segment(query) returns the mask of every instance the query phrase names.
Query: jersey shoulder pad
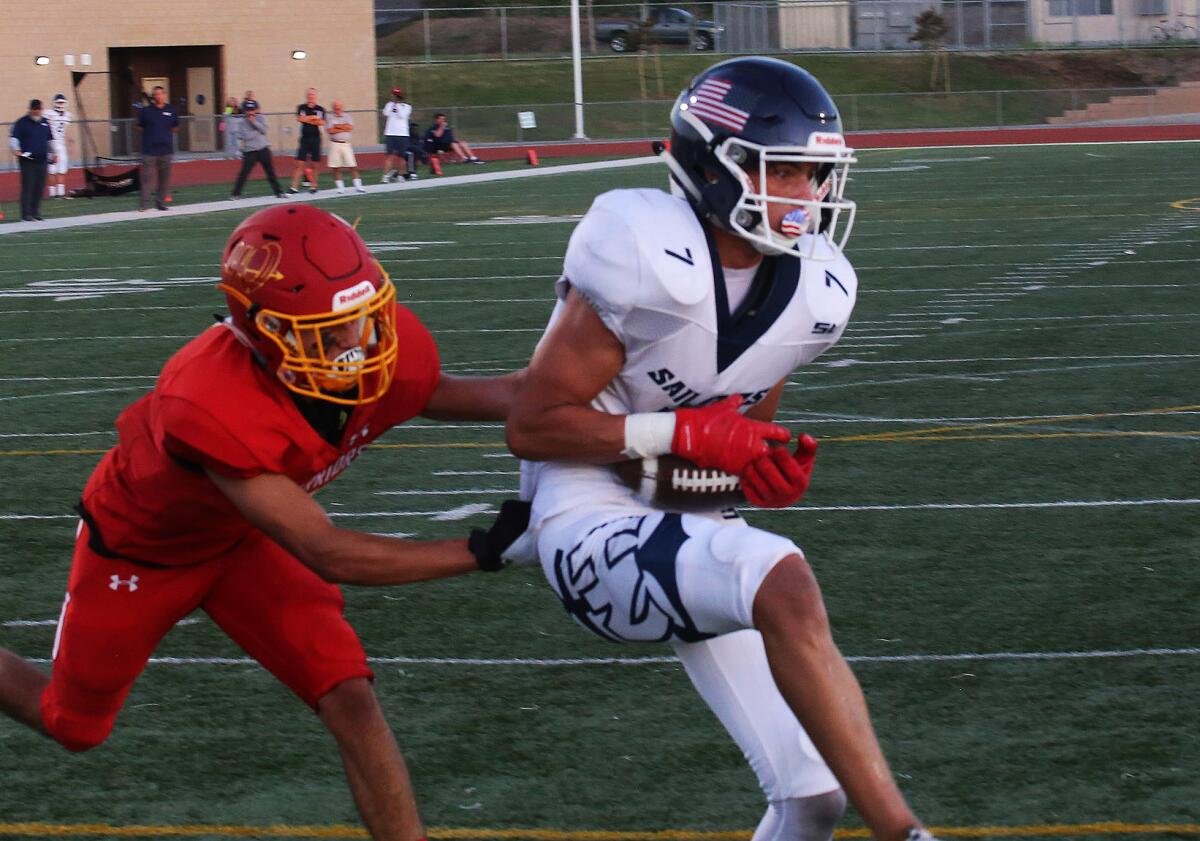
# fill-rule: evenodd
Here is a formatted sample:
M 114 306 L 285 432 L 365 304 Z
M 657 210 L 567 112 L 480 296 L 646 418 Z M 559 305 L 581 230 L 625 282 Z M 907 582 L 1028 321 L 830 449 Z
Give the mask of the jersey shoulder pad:
M 286 411 L 281 401 L 290 398 L 254 363 L 249 350 L 240 344 L 231 331 L 218 324 L 187 344 L 165 365 L 154 393 L 152 425 L 161 444 L 169 453 L 227 475 L 243 478 L 265 472 L 283 472 L 287 454 L 294 445 L 295 430 L 288 425 L 294 414 Z
M 565 262 L 564 281 L 579 289 L 600 310 L 622 317 L 637 305 L 661 306 L 664 299 L 691 306 L 704 298 L 711 284 L 711 263 L 701 227 L 686 202 L 657 189 L 613 190 L 598 197 L 572 236 Z
M 802 270 L 801 284 L 810 312 L 817 321 L 844 325 L 855 305 L 857 292 L 857 277 L 853 268 L 844 255 L 839 254 L 832 259 L 825 260 L 807 259 L 802 261 Z

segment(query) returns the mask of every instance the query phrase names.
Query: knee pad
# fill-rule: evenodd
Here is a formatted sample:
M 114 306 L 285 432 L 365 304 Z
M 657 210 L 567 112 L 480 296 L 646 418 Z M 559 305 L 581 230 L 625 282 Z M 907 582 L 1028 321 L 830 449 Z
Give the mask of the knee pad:
M 841 788 L 826 793 L 803 798 L 798 798 L 769 802 L 767 811 L 752 837 L 752 841 L 831 841 L 837 823 L 844 812 L 847 800 Z
M 97 692 L 70 685 L 64 681 L 52 679 L 41 696 L 40 707 L 43 724 L 48 734 L 63 747 L 72 752 L 84 752 L 102 744 L 111 733 L 118 713 L 128 692 L 128 687 L 117 692 Z

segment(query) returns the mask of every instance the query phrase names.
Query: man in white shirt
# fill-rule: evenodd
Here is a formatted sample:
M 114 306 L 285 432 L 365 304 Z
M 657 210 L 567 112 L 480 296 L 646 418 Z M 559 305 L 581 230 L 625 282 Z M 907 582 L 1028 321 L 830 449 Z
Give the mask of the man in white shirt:
M 73 119 L 72 113 L 67 110 L 67 100 L 64 94 L 60 93 L 53 98 L 53 108 L 45 112 L 45 118 L 51 129 L 52 134 L 51 149 L 53 157 L 48 170 L 49 182 L 47 195 L 52 198 L 59 197 L 68 197 L 65 182 L 66 175 L 69 169 L 69 158 L 67 130 Z
M 404 90 L 396 86 L 392 91 L 392 100 L 383 107 L 382 112 L 385 118 L 385 147 L 386 153 L 381 181 L 385 183 L 399 179 L 398 167 L 400 160 L 405 160 L 407 180 L 416 180 L 418 176 L 416 171 L 415 158 L 411 143 L 410 130 L 411 105 L 404 101 Z
M 336 99 L 332 105 L 332 114 L 327 117 L 327 131 L 330 142 L 327 164 L 334 173 L 336 191 L 341 194 L 344 190 L 343 170 L 347 168 L 351 170 L 355 190 L 361 193 L 366 191 L 361 179 L 351 141 L 353 126 L 353 117 L 343 111 L 343 103 Z

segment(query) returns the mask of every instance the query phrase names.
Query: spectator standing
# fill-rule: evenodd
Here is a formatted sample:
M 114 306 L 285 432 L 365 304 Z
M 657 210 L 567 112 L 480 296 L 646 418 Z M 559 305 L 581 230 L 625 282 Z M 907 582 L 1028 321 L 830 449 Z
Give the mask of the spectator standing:
M 306 101 L 297 107 L 296 120 L 302 125 L 291 186 L 288 191 L 291 195 L 297 193 L 302 173 L 308 178 L 310 194 L 318 192 L 318 185 L 316 167 L 321 155 L 321 127 L 325 125 L 326 110 L 317 103 L 317 92 L 314 87 L 306 90 Z
M 70 164 L 68 129 L 73 117 L 72 113 L 67 110 L 67 100 L 64 94 L 60 93 L 53 98 L 53 108 L 44 114 L 46 120 L 50 127 L 52 135 L 51 149 L 52 159 L 49 165 L 49 177 L 48 196 L 52 198 L 59 197 L 68 198 L 65 181 Z
M 48 157 L 51 153 L 52 132 L 43 117 L 41 100 L 34 99 L 29 102 L 28 113 L 14 123 L 10 131 L 10 146 L 19 163 L 21 182 L 21 221 L 41 221 L 40 205 L 46 178 Z
M 452 129 L 448 124 L 445 113 L 438 113 L 435 117 L 435 122 L 427 131 L 424 138 L 425 151 L 431 155 L 452 151 L 458 156 L 457 163 L 483 163 L 473 152 L 467 143 L 456 138 Z
M 238 158 L 242 118 L 241 109 L 235 97 L 230 96 L 226 99 L 223 111 L 222 127 L 224 134 L 224 146 L 227 159 L 234 159 Z
M 259 105 L 256 100 L 246 99 L 241 106 L 243 114 L 242 137 L 242 165 L 235 182 L 231 197 L 231 201 L 240 198 L 245 181 L 255 163 L 259 164 L 268 180 L 276 197 L 281 199 L 284 194 L 275 172 L 266 122 L 259 112 Z
M 366 192 L 358 168 L 351 140 L 354 123 L 351 115 L 343 112 L 343 102 L 336 100 L 332 104 L 333 114 L 327 116 L 327 130 L 331 144 L 327 161 L 329 168 L 334 172 L 335 186 L 338 193 L 344 192 L 344 184 L 342 173 L 344 169 L 349 168 L 353 179 L 353 186 L 357 192 Z
M 399 178 L 398 166 L 401 159 L 405 160 L 407 180 L 415 180 L 419 177 L 416 170 L 415 151 L 412 147 L 410 122 L 412 109 L 411 105 L 404 101 L 404 92 L 402 88 L 396 87 L 392 89 L 392 100 L 383 107 L 382 112 L 385 118 L 385 157 L 382 180 L 383 184 Z
M 141 177 L 140 210 L 145 212 L 149 207 L 152 179 L 154 183 L 155 208 L 162 211 L 169 210 L 164 200 L 169 193 L 169 182 L 175 144 L 174 135 L 178 130 L 179 121 L 176 109 L 169 104 L 165 90 L 162 86 L 155 86 L 152 90 L 153 101 L 138 110 L 137 125 L 142 134 L 143 160 Z

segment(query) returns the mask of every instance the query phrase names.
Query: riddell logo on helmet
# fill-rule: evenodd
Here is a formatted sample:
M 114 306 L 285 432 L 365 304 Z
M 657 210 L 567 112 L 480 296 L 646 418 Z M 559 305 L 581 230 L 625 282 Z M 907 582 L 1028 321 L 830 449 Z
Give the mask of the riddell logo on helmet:
M 810 135 L 810 145 L 817 146 L 830 146 L 845 147 L 845 141 L 842 135 L 834 133 L 829 133 L 815 132 Z
M 339 291 L 333 296 L 332 305 L 332 311 L 337 312 L 360 305 L 374 295 L 376 291 L 374 285 L 367 279 L 350 288 Z
M 270 281 L 283 279 L 284 275 L 277 270 L 282 257 L 282 248 L 278 242 L 267 242 L 259 248 L 242 240 L 233 248 L 223 266 L 223 271 L 231 275 L 230 279 L 238 284 L 245 293 L 252 294 Z

